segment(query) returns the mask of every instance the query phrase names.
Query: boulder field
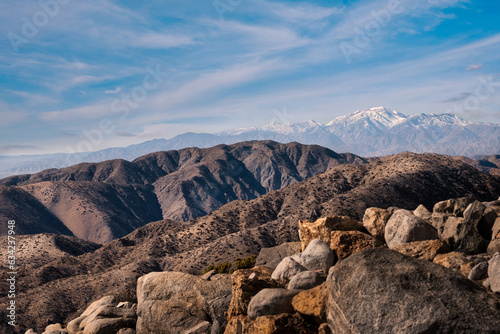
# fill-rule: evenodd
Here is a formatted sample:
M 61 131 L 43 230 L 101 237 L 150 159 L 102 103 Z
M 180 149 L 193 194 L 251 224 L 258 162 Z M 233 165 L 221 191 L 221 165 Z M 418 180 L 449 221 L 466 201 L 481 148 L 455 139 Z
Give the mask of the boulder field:
M 395 208 L 368 208 L 361 222 L 346 216 L 323 217 L 315 221 L 298 221 L 299 242 L 283 244 L 270 248 L 262 249 L 253 268 L 236 270 L 231 274 L 221 274 L 213 271 L 201 276 L 177 272 L 153 272 L 139 278 L 137 284 L 137 302 L 124 301 L 118 302 L 114 296 L 104 296 L 90 304 L 82 314 L 67 324 L 50 324 L 43 334 L 136 334 L 157 333 L 209 334 L 362 333 L 500 333 L 500 201 L 480 202 L 467 198 L 457 198 L 436 203 L 431 211 L 422 205 L 412 211 Z M 36 333 L 29 329 L 26 334 Z

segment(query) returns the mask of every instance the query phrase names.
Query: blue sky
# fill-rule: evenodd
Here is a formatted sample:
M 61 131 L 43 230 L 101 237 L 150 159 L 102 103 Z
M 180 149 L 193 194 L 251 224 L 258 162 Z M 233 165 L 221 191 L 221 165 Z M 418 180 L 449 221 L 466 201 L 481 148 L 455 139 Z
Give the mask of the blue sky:
M 49 0 L 33 1 L 18 0 L 0 2 L 0 155 L 10 155 L 97 150 L 113 146 L 124 146 L 155 138 L 169 138 L 184 132 L 214 132 L 237 127 L 262 126 L 272 121 L 293 122 L 312 119 L 324 123 L 338 116 L 375 106 L 384 106 L 406 114 L 453 112 L 468 120 L 500 123 L 500 4 L 496 1 L 421 0 L 357 1 L 275 1 L 259 0 L 173 1 Z

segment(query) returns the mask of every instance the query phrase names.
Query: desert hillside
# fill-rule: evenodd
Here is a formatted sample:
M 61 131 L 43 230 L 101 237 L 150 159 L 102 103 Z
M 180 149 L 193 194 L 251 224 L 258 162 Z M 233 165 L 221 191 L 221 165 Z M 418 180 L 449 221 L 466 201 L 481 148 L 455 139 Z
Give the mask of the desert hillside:
M 137 278 L 152 271 L 172 270 L 198 274 L 211 264 L 217 264 L 258 253 L 261 248 L 298 240 L 297 222 L 302 219 L 314 219 L 319 217 L 337 215 L 348 215 L 360 221 L 366 208 L 374 206 L 384 208 L 393 206 L 412 210 L 422 203 L 430 210 L 435 203 L 442 200 L 470 195 L 482 201 L 497 199 L 500 194 L 500 180 L 456 159 L 441 155 L 404 153 L 382 158 L 367 164 L 339 165 L 306 180 L 248 201 L 238 200 L 227 204 L 208 215 L 185 222 L 162 220 L 145 225 L 124 237 L 113 241 L 95 251 L 78 256 L 65 256 L 43 265 L 26 263 L 21 272 L 20 283 L 27 288 L 18 297 L 26 302 L 20 311 L 31 319 L 24 326 L 40 328 L 51 322 L 63 322 L 80 311 L 91 301 L 101 296 L 111 294 L 122 300 L 134 301 Z
M 167 219 L 184 221 L 203 216 L 234 200 L 251 200 L 269 192 L 299 182 L 340 164 L 351 163 L 366 163 L 365 159 L 349 154 L 338 154 L 328 149 L 314 145 L 303 145 L 296 143 L 282 144 L 270 141 L 253 141 L 230 145 L 221 145 L 206 149 L 190 148 L 177 151 L 157 152 L 143 156 L 131 162 L 123 160 L 112 160 L 99 163 L 84 163 L 61 169 L 51 169 L 36 174 L 10 177 L 0 181 L 0 208 L 4 219 L 19 217 L 19 233 L 57 233 L 70 235 L 101 244 L 123 236 L 152 221 Z M 27 216 L 18 216 L 18 212 L 40 212 Z

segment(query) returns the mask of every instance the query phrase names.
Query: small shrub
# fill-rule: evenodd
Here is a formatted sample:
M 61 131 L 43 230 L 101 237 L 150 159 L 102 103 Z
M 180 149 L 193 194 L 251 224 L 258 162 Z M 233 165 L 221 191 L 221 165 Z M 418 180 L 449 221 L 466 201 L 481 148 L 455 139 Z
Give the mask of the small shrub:
M 238 258 L 236 260 L 236 270 L 241 269 L 249 269 L 254 267 L 256 262 L 256 255 L 252 255 L 242 260 L 243 259 Z
M 230 262 L 226 262 L 215 266 L 213 265 L 209 265 L 205 271 L 202 273 L 204 274 L 212 270 L 216 270 L 219 274 L 230 273 L 230 270 L 232 265 Z

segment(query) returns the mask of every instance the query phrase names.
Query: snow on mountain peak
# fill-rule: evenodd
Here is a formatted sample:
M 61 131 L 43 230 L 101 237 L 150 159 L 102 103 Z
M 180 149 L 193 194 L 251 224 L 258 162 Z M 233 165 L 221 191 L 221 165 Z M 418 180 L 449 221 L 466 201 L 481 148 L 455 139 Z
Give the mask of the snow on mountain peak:
M 342 116 L 334 119 L 334 120 L 327 124 L 327 126 L 341 126 L 343 127 L 351 125 L 355 123 L 364 123 L 365 126 L 374 126 L 378 128 L 390 128 L 403 122 L 409 118 L 407 116 L 396 111 L 383 107 L 375 107 L 369 109 L 358 111 L 350 115 Z

